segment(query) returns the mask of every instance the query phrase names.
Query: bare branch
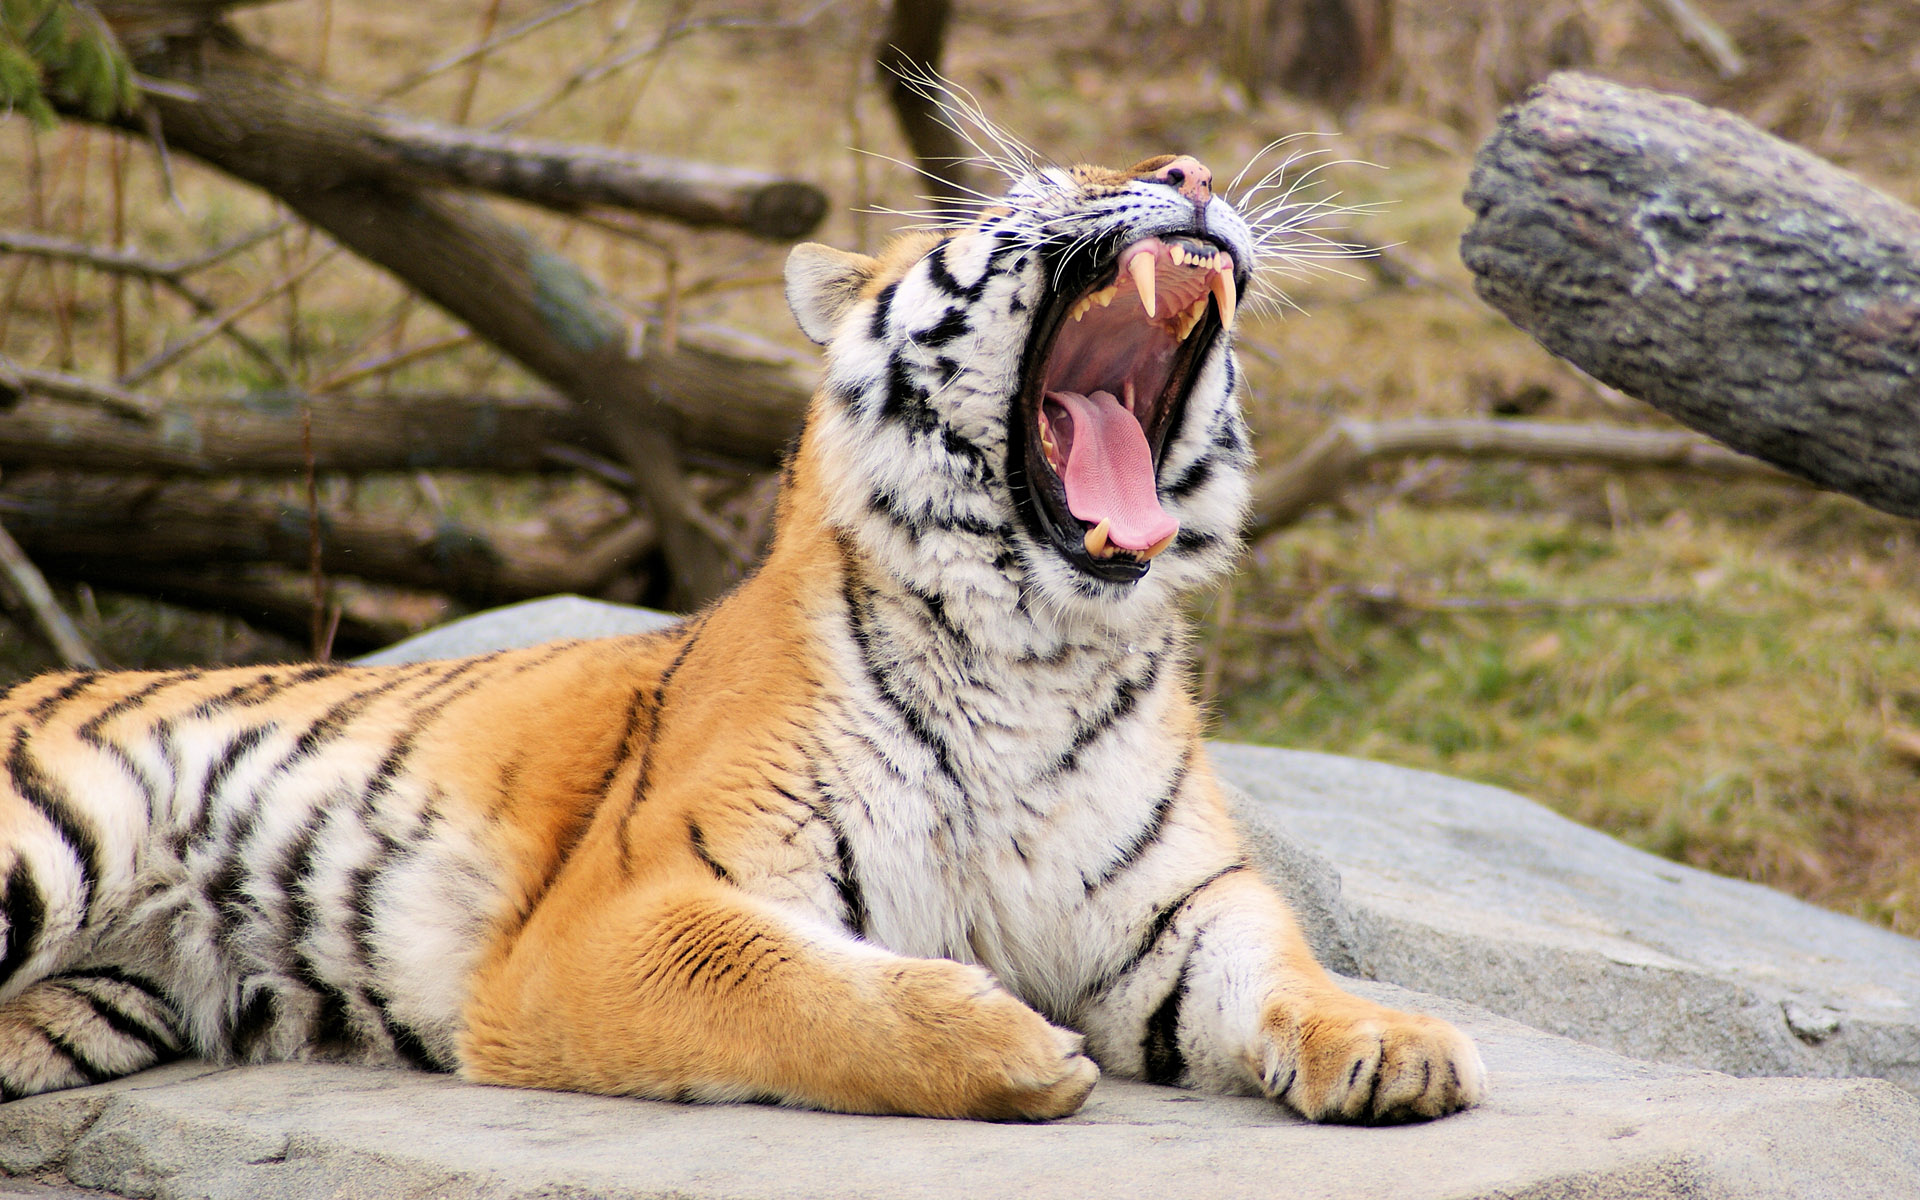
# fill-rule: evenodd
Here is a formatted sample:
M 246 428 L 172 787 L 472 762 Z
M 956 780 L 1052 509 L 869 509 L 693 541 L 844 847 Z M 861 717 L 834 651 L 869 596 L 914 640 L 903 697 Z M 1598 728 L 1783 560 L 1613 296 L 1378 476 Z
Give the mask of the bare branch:
M 30 368 L 0 355 L 0 407 L 28 394 L 100 407 L 143 422 L 152 422 L 160 411 L 161 401 L 113 384 L 68 373 Z
M 1290 461 L 1260 474 L 1254 482 L 1251 529 L 1255 537 L 1294 522 L 1314 505 L 1330 501 L 1366 466 L 1385 459 L 1434 456 L 1480 459 L 1514 459 L 1554 463 L 1583 463 L 1625 468 L 1665 468 L 1798 482 L 1761 461 L 1728 450 L 1691 433 L 1665 430 L 1640 430 L 1601 425 L 1556 425 L 1531 422 L 1469 419 L 1374 422 L 1342 419 L 1332 425 Z
M 827 196 L 813 184 L 760 171 L 636 153 L 610 148 L 523 138 L 368 111 L 365 147 L 373 158 L 426 182 L 488 191 L 570 214 L 599 205 L 660 217 L 692 226 L 733 228 L 772 240 L 791 240 L 812 231 L 826 214 Z
M 25 552 L 4 527 L 0 525 L 0 569 L 11 589 L 30 613 L 46 638 L 67 665 L 79 668 L 96 668 L 100 666 L 99 658 L 57 602 L 44 577 Z

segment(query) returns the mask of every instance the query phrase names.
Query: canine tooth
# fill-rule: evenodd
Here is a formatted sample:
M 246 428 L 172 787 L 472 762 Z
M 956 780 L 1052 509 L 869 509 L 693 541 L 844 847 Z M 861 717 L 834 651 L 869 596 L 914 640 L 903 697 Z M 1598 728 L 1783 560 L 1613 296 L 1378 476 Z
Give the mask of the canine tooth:
M 1111 521 L 1103 519 L 1085 535 L 1085 548 L 1092 557 L 1105 559 L 1112 556 L 1113 549 L 1108 536 Z
M 1157 542 L 1145 549 L 1135 553 L 1138 560 L 1144 562 L 1150 560 L 1167 549 L 1174 541 L 1178 531 L 1176 530 Z
M 1231 330 L 1236 313 L 1237 293 L 1230 266 L 1218 266 L 1211 280 L 1211 291 L 1218 305 L 1223 333 Z
M 1128 270 L 1135 283 L 1146 315 L 1150 318 L 1156 317 L 1155 288 L 1155 256 L 1149 252 L 1135 254 L 1128 266 Z

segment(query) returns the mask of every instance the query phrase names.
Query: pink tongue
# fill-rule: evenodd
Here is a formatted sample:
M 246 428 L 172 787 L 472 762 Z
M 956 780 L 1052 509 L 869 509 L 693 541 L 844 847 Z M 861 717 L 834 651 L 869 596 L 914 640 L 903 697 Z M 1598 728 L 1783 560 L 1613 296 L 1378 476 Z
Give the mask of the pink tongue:
M 1108 539 L 1119 548 L 1140 551 L 1159 543 L 1178 529 L 1178 521 L 1163 511 L 1158 502 L 1151 453 L 1139 422 L 1109 393 L 1098 390 L 1089 396 L 1071 392 L 1047 392 L 1047 398 L 1065 407 L 1073 418 L 1073 433 L 1064 477 L 1069 509 L 1076 518 L 1093 523 L 1109 521 Z

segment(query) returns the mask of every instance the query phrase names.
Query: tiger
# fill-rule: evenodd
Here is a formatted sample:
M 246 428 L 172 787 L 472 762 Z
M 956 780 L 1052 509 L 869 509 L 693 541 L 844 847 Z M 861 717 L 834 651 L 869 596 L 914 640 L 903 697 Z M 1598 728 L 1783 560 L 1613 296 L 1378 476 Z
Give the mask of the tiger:
M 807 243 L 790 250 L 786 298 L 802 333 L 824 347 L 822 381 L 783 468 L 772 543 L 758 569 L 720 602 L 662 631 L 384 667 L 336 664 L 54 673 L 13 685 L 0 700 L 0 1094 L 9 1099 L 115 1079 L 180 1056 L 231 1064 L 303 1059 L 419 1067 L 486 1084 L 701 1102 L 760 1102 L 852 1113 L 1033 1121 L 1075 1113 L 1102 1073 L 1210 1092 L 1262 1096 L 1311 1121 L 1388 1123 L 1436 1118 L 1482 1101 L 1487 1073 L 1473 1042 L 1451 1024 L 1356 997 L 1317 964 L 1292 913 L 1241 847 L 1205 749 L 1182 605 L 1236 559 L 1253 458 L 1231 337 L 1265 244 L 1194 156 L 1159 155 L 1123 169 L 1034 162 L 961 222 L 901 233 L 875 257 Z

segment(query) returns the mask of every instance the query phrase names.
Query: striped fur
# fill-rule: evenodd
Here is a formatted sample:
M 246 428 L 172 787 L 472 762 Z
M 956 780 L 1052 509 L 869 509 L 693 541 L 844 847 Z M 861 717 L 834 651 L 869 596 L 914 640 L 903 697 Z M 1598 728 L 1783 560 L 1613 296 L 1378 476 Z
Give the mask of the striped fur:
M 1061 279 L 1140 237 L 1191 229 L 1222 249 L 1245 284 L 1259 243 L 1223 199 L 1198 204 L 1157 158 L 1126 172 L 1081 168 L 1038 171 L 959 233 L 907 237 L 878 260 L 803 246 L 790 264 L 790 297 L 803 327 L 828 344 L 826 376 L 784 483 L 775 545 L 759 573 L 710 611 L 661 634 L 382 669 L 313 667 L 43 676 L 0 698 L 0 1087 L 8 1098 L 115 1077 L 183 1053 L 229 1062 L 321 1057 L 453 1071 L 479 1081 L 697 1100 L 765 1100 L 849 1111 L 1030 1119 L 1071 1113 L 1104 1070 L 1212 1091 L 1263 1093 L 1314 1119 L 1389 1120 L 1436 1116 L 1476 1102 L 1484 1077 L 1472 1044 L 1445 1023 L 1383 1009 L 1342 992 L 1313 961 L 1284 905 L 1246 866 L 1201 745 L 1177 603 L 1234 554 L 1250 456 L 1227 334 L 1212 309 L 1153 465 L 1161 503 L 1181 532 L 1136 580 L 1085 571 L 1034 523 L 1017 430 L 1035 323 L 1059 312 Z

